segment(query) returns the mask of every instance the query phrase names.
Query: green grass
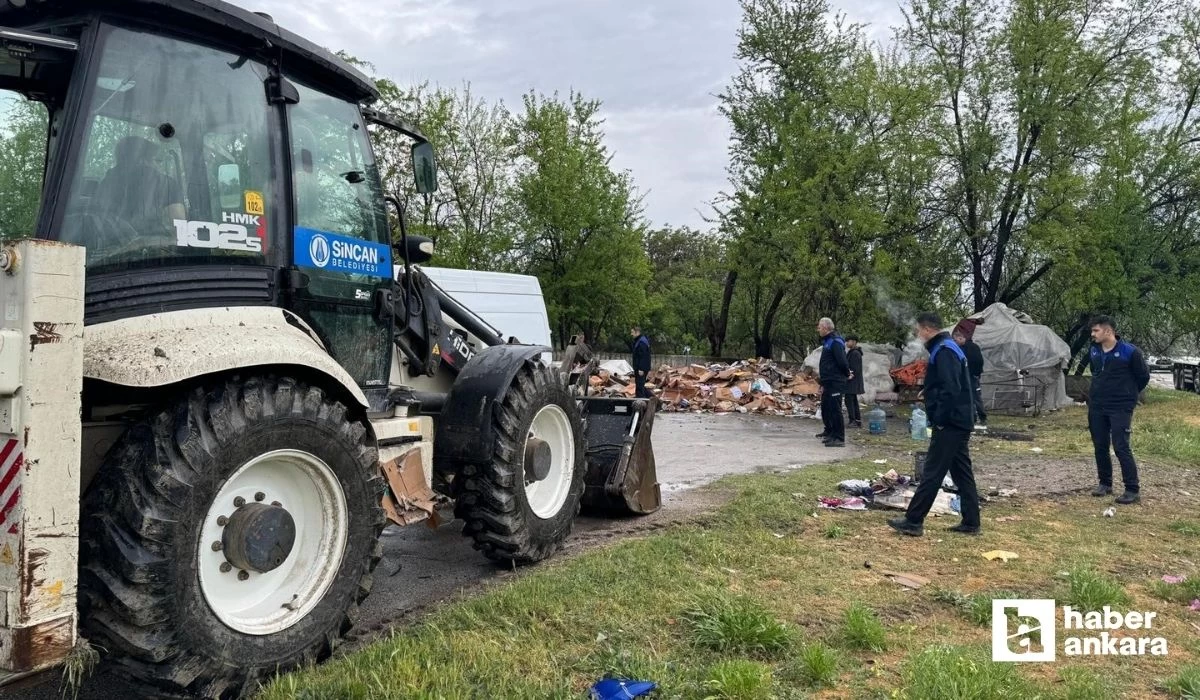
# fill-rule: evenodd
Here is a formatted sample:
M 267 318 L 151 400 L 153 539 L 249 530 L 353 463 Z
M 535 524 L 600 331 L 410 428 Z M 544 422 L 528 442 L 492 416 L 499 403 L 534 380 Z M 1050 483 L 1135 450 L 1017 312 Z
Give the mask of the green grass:
M 739 659 L 719 662 L 712 667 L 704 684 L 707 694 L 706 699 L 721 700 L 768 700 L 771 696 L 771 669 L 762 663 Z
M 846 534 L 846 529 L 840 525 L 832 523 L 824 528 L 823 535 L 828 539 L 835 539 L 844 537 Z
M 722 593 L 713 593 L 700 597 L 684 615 L 692 627 L 692 639 L 698 647 L 714 651 L 768 657 L 788 649 L 792 643 L 792 633 L 787 627 L 776 619 L 759 603 L 744 596 L 733 596 Z
M 886 631 L 876 612 L 856 601 L 844 611 L 843 618 L 843 634 L 847 645 L 853 649 L 881 652 L 887 649 L 887 638 Z
M 1085 611 L 1100 611 L 1104 606 L 1117 607 L 1127 606 L 1130 602 L 1130 598 L 1120 583 L 1097 572 L 1092 567 L 1078 566 L 1069 571 L 1067 578 L 1070 587 L 1065 599 L 1066 604 Z
M 872 460 L 885 457 L 894 465 L 911 464 L 911 440 L 894 435 L 860 437 L 864 458 L 786 472 L 729 478 L 716 485 L 711 507 L 696 520 L 498 576 L 470 594 L 433 607 L 383 639 L 317 666 L 273 681 L 260 694 L 266 700 L 505 697 L 580 698 L 605 674 L 656 681 L 660 698 L 741 697 L 934 698 L 1042 697 L 1063 700 L 1146 695 L 1152 689 L 1195 687 L 1200 670 L 1200 644 L 1190 623 L 1200 619 L 1184 605 L 1157 601 L 1154 580 L 1165 573 L 1195 576 L 1197 519 L 1188 498 L 1157 488 L 1147 507 L 1122 510 L 1119 519 L 1101 519 L 1095 499 L 1074 492 L 1045 498 L 1028 495 L 985 505 L 983 535 L 974 538 L 943 536 L 933 522 L 925 538 L 897 538 L 885 525 L 889 512 L 811 514 L 816 496 L 836 494 L 839 480 L 869 476 L 881 469 Z M 991 664 L 988 649 L 991 598 L 1052 598 L 1080 609 L 1113 605 L 1119 610 L 1156 610 L 1155 629 L 1171 643 L 1167 658 L 1061 659 L 1059 664 Z M 1085 411 L 1073 408 L 1040 418 L 992 418 L 996 429 L 1034 430 L 1050 469 L 1060 465 L 1091 474 Z M 1200 396 L 1158 400 L 1138 411 L 1135 430 L 1178 431 L 1200 426 Z M 986 485 L 988 472 L 1003 475 L 1014 454 L 1028 460 L 1030 444 L 983 438 L 971 441 L 977 476 Z M 1159 479 L 1196 467 L 1173 446 L 1137 455 Z M 925 576 L 932 584 L 914 592 L 881 575 L 884 569 Z M 1021 558 L 1005 563 L 984 561 L 979 555 L 993 548 L 1016 551 Z M 1102 569 L 1078 567 L 1062 578 L 1063 562 L 1098 563 Z M 995 522 L 1005 515 L 1021 515 L 1021 521 Z M 826 538 L 836 525 L 842 536 Z
M 1065 688 L 1062 696 L 1063 700 L 1114 700 L 1119 696 L 1101 674 L 1091 668 L 1073 667 L 1061 669 L 1059 674 L 1064 684 Z
M 913 700 L 1009 700 L 1015 698 L 1030 700 L 1049 697 L 1017 673 L 1016 665 L 991 662 L 989 649 L 947 645 L 935 645 L 927 648 L 905 663 L 902 673 L 904 685 L 900 696 Z
M 1200 700 L 1200 666 L 1189 666 L 1184 668 L 1167 682 L 1167 689 L 1173 696 L 1184 700 Z
M 821 642 L 815 642 L 804 645 L 792 660 L 782 668 L 779 674 L 780 679 L 796 686 L 816 689 L 835 685 L 841 660 L 839 653 L 834 649 Z
M 1180 583 L 1168 583 L 1158 579 L 1149 583 L 1148 589 L 1154 596 L 1164 601 L 1183 604 L 1189 604 L 1194 600 L 1200 599 L 1200 574 L 1193 574 Z

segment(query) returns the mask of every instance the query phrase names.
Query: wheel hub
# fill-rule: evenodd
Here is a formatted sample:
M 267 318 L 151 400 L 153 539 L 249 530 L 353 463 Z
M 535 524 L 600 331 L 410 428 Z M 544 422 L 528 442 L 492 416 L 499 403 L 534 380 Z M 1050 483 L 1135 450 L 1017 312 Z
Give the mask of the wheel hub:
M 222 549 L 228 562 L 238 569 L 264 573 L 274 570 L 283 564 L 291 553 L 296 537 L 296 526 L 293 516 L 283 507 L 258 503 L 248 503 L 238 508 L 230 517 L 222 535 Z
M 524 463 L 525 467 L 525 480 L 526 484 L 543 480 L 549 475 L 552 465 L 553 454 L 549 442 L 530 435 L 526 442 Z

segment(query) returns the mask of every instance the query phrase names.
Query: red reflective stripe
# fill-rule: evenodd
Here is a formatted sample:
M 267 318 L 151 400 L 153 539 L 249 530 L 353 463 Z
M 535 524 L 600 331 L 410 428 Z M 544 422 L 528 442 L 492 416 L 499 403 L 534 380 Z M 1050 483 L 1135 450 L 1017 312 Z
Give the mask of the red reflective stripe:
M 18 454 L 9 470 L 0 479 L 0 497 L 3 494 L 9 485 L 19 473 L 23 463 L 23 454 Z
M 14 508 L 19 500 L 20 492 L 20 486 L 13 493 L 6 504 L 0 511 L 0 522 L 4 522 L 6 521 L 10 511 Z
M 0 465 L 3 465 L 7 460 L 17 445 L 17 440 L 11 438 L 1 450 L 0 448 Z

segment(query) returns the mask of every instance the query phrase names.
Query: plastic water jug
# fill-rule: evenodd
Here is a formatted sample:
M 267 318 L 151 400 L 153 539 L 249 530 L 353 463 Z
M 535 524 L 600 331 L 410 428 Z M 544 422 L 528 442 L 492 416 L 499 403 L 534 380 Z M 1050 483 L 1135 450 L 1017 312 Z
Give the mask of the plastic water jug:
M 925 440 L 927 437 L 927 417 L 925 412 L 919 407 L 914 407 L 910 421 L 911 433 L 912 439 L 919 440 Z
M 870 434 L 879 435 L 886 433 L 886 414 L 882 408 L 876 405 L 875 408 L 867 412 L 868 428 Z

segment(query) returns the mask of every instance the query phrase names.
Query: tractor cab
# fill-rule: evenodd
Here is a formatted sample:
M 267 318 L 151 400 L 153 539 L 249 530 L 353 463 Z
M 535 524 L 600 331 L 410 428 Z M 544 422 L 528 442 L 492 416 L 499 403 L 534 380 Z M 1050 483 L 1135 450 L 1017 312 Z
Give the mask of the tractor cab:
M 216 0 L 56 0 L 0 3 L 0 87 L 42 104 L 49 124 L 45 173 L 34 233 L 37 237 L 85 246 L 87 266 L 86 321 L 89 325 L 152 313 L 211 307 L 279 306 L 292 311 L 317 333 L 332 355 L 377 406 L 387 393 L 393 321 L 377 311 L 379 297 L 392 287 L 392 234 L 380 176 L 368 135 L 368 118 L 404 132 L 413 140 L 419 192 L 436 189 L 432 150 L 418 131 L 361 108 L 378 97 L 372 82 L 336 57 L 275 25 L 271 19 Z

